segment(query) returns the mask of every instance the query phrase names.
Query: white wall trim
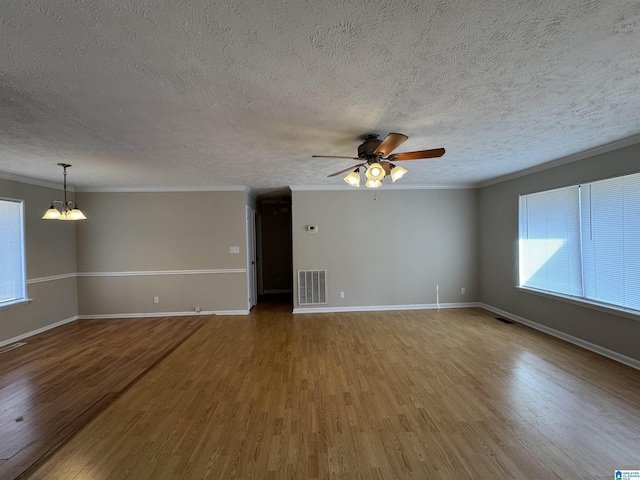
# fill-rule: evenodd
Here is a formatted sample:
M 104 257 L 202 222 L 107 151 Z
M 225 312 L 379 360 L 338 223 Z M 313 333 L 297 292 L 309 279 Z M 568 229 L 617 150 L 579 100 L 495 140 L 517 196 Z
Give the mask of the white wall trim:
M 231 185 L 220 185 L 218 186 L 188 186 L 182 187 L 178 186 L 174 187 L 111 187 L 92 187 L 76 188 L 76 192 L 91 193 L 151 193 L 174 192 L 244 192 L 249 191 L 249 187 L 245 186 Z
M 212 311 L 210 314 L 221 316 L 227 316 L 244 315 L 248 315 L 250 314 L 250 310 L 246 309 L 248 310 L 230 310 Z
M 478 306 L 492 312 L 500 315 L 514 321 L 573 344 L 638 370 L 640 370 L 640 360 L 635 359 L 606 348 L 552 328 L 546 326 L 511 313 L 490 305 L 480 302 Z
M 6 172 L 0 172 L 0 178 L 7 180 L 28 184 L 42 187 L 54 189 L 62 191 L 62 182 L 59 183 L 47 181 L 10 173 Z M 67 185 L 67 190 L 73 192 L 74 192 L 74 187 Z
M 482 188 L 499 183 L 535 173 L 559 166 L 588 158 L 620 149 L 640 143 L 640 135 L 635 135 L 617 141 L 572 154 L 541 164 L 509 174 L 496 177 L 477 184 L 476 188 Z
M 136 276 L 151 276 L 174 275 L 192 275 L 215 274 L 223 274 L 246 273 L 246 268 L 239 268 L 237 269 L 212 269 L 190 270 L 174 270 L 152 271 L 132 271 L 110 272 L 77 272 L 75 276 L 82 277 L 113 277 Z
M 38 329 L 30 331 L 12 338 L 6 340 L 0 341 L 0 347 L 13 343 L 49 330 L 77 320 L 79 319 L 79 316 L 73 316 Z
M 112 277 L 135 276 L 187 275 L 214 274 L 246 273 L 246 268 L 241 268 L 237 269 L 212 269 L 190 270 L 176 270 L 154 271 L 135 271 L 113 272 L 76 272 L 57 275 L 30 279 L 27 280 L 27 285 L 72 278 L 79 277 Z
M 27 285 L 40 283 L 59 280 L 71 278 L 75 278 L 77 276 L 75 272 L 71 272 L 73 273 L 69 273 L 44 277 L 35 278 L 26 280 Z
M 462 184 L 436 185 L 412 185 L 408 184 L 400 185 L 392 185 L 386 184 L 377 191 L 379 192 L 401 190 L 437 190 L 444 189 L 448 190 L 465 189 L 472 189 L 479 188 L 475 185 L 470 183 L 466 183 Z M 366 188 L 355 188 L 345 184 L 341 185 L 338 184 L 334 185 L 290 185 L 289 188 L 293 191 L 342 191 L 365 192 L 371 193 L 372 189 Z
M 81 319 L 91 320 L 96 319 L 114 319 L 137 318 L 171 317 L 186 316 L 199 316 L 214 315 L 219 316 L 242 315 L 248 315 L 250 310 L 219 310 L 217 311 L 205 311 L 197 312 L 193 311 L 173 312 L 156 312 L 134 313 L 106 314 L 80 315 L 77 317 Z
M 389 311 L 408 310 L 443 309 L 456 308 L 471 308 L 480 306 L 477 302 L 465 302 L 463 303 L 441 303 L 439 307 L 438 304 L 418 304 L 396 305 L 368 306 L 355 306 L 333 307 L 322 307 L 318 308 L 300 307 L 294 307 L 293 314 L 310 313 L 324 313 L 347 312 Z

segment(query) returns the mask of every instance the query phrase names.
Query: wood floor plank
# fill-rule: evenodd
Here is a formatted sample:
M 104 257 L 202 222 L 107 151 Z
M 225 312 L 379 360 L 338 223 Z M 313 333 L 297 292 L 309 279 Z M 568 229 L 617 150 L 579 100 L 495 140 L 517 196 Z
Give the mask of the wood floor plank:
M 260 303 L 248 317 L 214 317 L 124 393 L 35 472 L 31 479 L 176 479 L 180 478 L 333 479 L 423 479 L 479 478 L 558 479 L 610 478 L 614 469 L 640 467 L 640 372 L 526 327 L 498 322 L 482 309 L 292 315 L 288 307 Z
M 111 403 L 133 382 L 201 326 L 205 320 L 199 317 L 167 318 L 157 319 L 95 320 L 75 322 L 26 339 L 27 345 L 0 355 L 0 479 L 10 480 L 27 475 Z

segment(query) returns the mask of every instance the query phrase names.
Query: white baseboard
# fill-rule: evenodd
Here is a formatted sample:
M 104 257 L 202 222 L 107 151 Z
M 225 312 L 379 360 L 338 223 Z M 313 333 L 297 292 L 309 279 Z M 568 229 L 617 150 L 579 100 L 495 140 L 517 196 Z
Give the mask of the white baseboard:
M 193 311 L 179 312 L 159 312 L 108 314 L 79 315 L 78 319 L 107 319 L 130 318 L 143 318 L 166 317 L 189 316 L 218 315 L 216 316 L 244 315 L 248 315 L 250 310 L 221 310 L 219 311 L 203 311 L 197 312 Z
M 293 314 L 320 313 L 353 312 L 382 311 L 417 310 L 434 309 L 465 308 L 471 308 L 480 306 L 477 302 L 465 302 L 463 303 L 455 303 L 429 304 L 388 305 L 376 306 L 355 306 L 333 307 L 294 307 Z
M 223 316 L 246 315 L 247 315 L 251 314 L 249 309 L 244 309 L 246 310 L 234 310 L 214 311 L 209 314 Z
M 120 314 L 81 315 L 77 315 L 25 333 L 5 340 L 0 341 L 0 347 L 11 344 L 52 329 L 78 320 L 95 319 L 139 318 L 137 317 L 151 318 L 155 317 L 176 316 L 214 315 L 223 316 L 249 315 L 249 310 L 222 310 L 220 311 L 202 311 L 198 313 L 193 311 L 187 312 L 168 312 L 146 313 Z
M 635 359 L 590 342 L 546 326 L 484 303 L 479 303 L 478 306 L 492 312 L 519 323 L 523 324 L 547 334 L 581 347 L 631 367 L 640 371 L 640 360 Z
M 24 339 L 38 334 L 80 319 L 79 316 L 73 316 L 38 329 L 30 331 L 12 338 L 6 340 L 0 341 L 0 347 L 14 343 Z

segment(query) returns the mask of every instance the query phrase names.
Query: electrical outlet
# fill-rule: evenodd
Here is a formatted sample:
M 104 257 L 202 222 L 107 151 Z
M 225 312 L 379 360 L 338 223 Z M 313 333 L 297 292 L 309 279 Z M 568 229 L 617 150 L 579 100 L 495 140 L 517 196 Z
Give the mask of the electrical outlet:
M 340 299 L 344 299 L 345 298 L 345 294 L 344 292 L 340 292 L 339 297 Z
M 201 312 L 201 308 L 198 306 L 196 306 L 194 310 L 198 313 Z
M 229 253 L 236 254 L 238 254 L 240 250 L 240 247 L 238 246 L 230 246 L 229 249 Z
M 154 296 L 153 301 L 154 304 L 159 304 L 159 298 L 158 296 Z
M 461 294 L 464 295 L 466 291 L 464 287 L 462 288 L 461 289 Z

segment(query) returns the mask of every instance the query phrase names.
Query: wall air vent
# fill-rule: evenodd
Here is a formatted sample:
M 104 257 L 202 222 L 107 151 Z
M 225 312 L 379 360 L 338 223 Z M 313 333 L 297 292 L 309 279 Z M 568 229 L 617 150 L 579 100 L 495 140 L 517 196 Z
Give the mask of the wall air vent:
M 327 304 L 327 299 L 326 270 L 298 270 L 298 305 Z

